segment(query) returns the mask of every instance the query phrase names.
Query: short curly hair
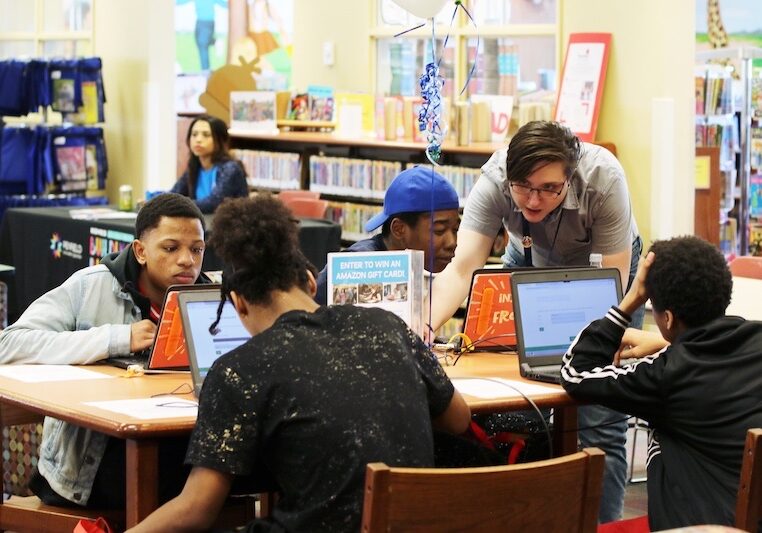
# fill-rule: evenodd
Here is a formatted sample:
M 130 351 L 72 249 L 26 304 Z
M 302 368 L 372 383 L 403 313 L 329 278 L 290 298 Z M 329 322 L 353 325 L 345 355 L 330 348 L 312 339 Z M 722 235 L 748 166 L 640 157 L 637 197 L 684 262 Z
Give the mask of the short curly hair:
M 262 195 L 254 198 L 233 198 L 225 200 L 216 210 L 209 244 L 226 265 L 223 283 L 226 292 L 234 291 L 252 304 L 266 305 L 271 302 L 272 292 L 276 290 L 288 291 L 295 286 L 306 291 L 309 285 L 308 270 L 315 270 L 299 249 L 298 232 L 298 222 L 282 202 L 269 195 Z
M 201 223 L 202 229 L 206 229 L 204 216 L 196 204 L 189 198 L 176 193 L 162 193 L 147 201 L 138 212 L 135 223 L 135 234 L 136 238 L 141 239 L 144 233 L 148 230 L 158 227 L 162 217 L 198 219 Z
M 506 175 L 509 182 L 525 182 L 531 174 L 537 170 L 538 166 L 559 162 L 563 164 L 565 177 L 570 179 L 577 167 L 581 152 L 581 143 L 575 134 L 567 127 L 553 121 L 532 121 L 521 127 L 511 139 L 506 156 Z
M 732 276 L 722 253 L 714 246 L 706 241 L 694 236 L 685 236 L 655 242 L 650 249 L 655 255 L 654 261 L 649 270 L 644 283 L 654 309 L 660 312 L 669 310 L 689 328 L 698 327 L 724 315 L 731 298 Z

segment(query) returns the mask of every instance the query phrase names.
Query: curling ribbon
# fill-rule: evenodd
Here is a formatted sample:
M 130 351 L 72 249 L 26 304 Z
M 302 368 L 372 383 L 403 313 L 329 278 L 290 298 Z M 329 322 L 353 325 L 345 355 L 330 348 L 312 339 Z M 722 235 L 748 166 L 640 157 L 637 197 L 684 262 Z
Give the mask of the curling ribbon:
M 437 165 L 441 154 L 441 145 L 447 130 L 441 125 L 442 109 L 442 100 L 441 91 L 444 84 L 444 80 L 439 73 L 439 68 L 443 57 L 436 59 L 436 44 L 434 24 L 434 20 L 432 17 L 432 61 L 426 65 L 424 72 L 419 79 L 419 83 L 421 90 L 422 105 L 418 115 L 419 131 L 426 132 L 427 141 L 426 156 L 432 164 Z M 476 29 L 476 24 L 472 16 L 460 0 L 456 0 L 454 9 L 449 28 L 452 28 L 458 8 L 463 10 Z M 465 91 L 475 71 L 476 61 L 475 57 L 460 94 Z M 476 57 L 479 54 L 480 39 L 477 32 Z M 443 44 L 443 50 L 447 45 L 450 35 L 449 30 Z
M 441 155 L 441 147 L 445 132 L 440 123 L 442 113 L 441 98 L 441 91 L 444 81 L 439 72 L 439 65 L 432 61 L 426 65 L 424 74 L 419 78 L 422 102 L 418 117 L 420 131 L 427 133 L 428 145 L 426 149 L 426 156 L 434 165 L 438 165 L 438 161 Z

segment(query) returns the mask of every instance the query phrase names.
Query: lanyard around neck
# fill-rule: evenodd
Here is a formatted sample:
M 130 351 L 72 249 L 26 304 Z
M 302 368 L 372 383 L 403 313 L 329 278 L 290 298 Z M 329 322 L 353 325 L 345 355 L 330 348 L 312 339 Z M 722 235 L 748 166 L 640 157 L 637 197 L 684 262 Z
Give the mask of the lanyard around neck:
M 533 266 L 532 259 L 532 240 L 529 222 L 527 220 L 522 213 L 522 243 L 524 250 L 525 266 L 529 267 Z
M 531 236 L 530 224 L 526 218 L 524 217 L 522 212 L 522 243 L 524 250 L 525 266 L 529 267 L 534 266 L 532 260 L 532 250 L 533 240 Z M 564 212 L 563 207 L 559 214 L 552 242 L 548 256 L 548 261 L 552 258 L 556 242 Z

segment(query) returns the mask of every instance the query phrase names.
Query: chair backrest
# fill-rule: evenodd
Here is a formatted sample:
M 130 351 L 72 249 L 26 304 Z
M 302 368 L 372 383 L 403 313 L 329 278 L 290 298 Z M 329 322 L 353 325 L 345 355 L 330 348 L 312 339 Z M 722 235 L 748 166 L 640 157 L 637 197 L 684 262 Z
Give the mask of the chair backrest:
M 317 218 L 324 218 L 328 203 L 326 200 L 319 199 L 299 198 L 295 198 L 284 203 L 296 217 Z
M 391 468 L 380 462 L 367 465 L 362 526 L 362 533 L 394 531 L 458 531 L 481 532 L 503 531 L 596 532 L 605 453 L 596 448 L 590 448 L 564 457 L 529 463 L 494 467 L 441 469 L 427 468 Z
M 737 500 L 735 527 L 746 531 L 757 532 L 762 515 L 762 428 L 748 429 L 746 440 Z
M 291 200 L 298 198 L 319 199 L 320 197 L 320 193 L 315 191 L 307 190 L 284 190 L 279 192 L 278 193 L 277 198 L 286 203 Z
M 762 279 L 762 257 L 752 256 L 738 256 L 729 263 L 729 267 L 732 275 L 735 276 L 758 279 Z

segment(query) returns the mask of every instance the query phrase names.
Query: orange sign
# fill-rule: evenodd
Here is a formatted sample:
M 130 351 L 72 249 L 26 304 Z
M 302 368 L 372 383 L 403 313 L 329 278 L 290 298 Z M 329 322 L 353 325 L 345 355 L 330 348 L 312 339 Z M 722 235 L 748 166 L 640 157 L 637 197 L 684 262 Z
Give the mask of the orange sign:
M 488 270 L 475 273 L 473 279 L 466 312 L 463 331 L 471 340 L 476 350 L 483 349 L 496 349 L 513 348 L 516 344 L 516 338 L 512 296 L 511 289 L 510 272 L 496 270 L 492 272 Z

